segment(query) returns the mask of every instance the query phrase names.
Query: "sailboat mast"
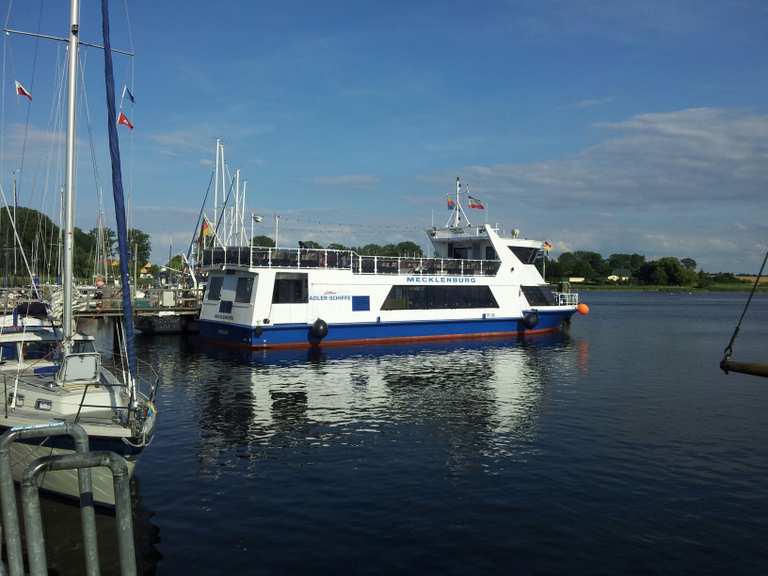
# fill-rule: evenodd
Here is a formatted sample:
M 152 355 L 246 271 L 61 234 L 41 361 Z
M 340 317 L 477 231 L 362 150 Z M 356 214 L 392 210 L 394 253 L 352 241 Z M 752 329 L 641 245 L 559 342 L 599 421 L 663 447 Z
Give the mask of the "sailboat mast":
M 70 352 L 73 333 L 73 312 L 72 308 L 73 292 L 74 209 L 75 179 L 75 142 L 77 89 L 77 70 L 79 46 L 79 0 L 71 0 L 70 7 L 69 51 L 67 97 L 66 165 L 65 172 L 63 260 L 63 323 L 64 346 L 65 352 Z

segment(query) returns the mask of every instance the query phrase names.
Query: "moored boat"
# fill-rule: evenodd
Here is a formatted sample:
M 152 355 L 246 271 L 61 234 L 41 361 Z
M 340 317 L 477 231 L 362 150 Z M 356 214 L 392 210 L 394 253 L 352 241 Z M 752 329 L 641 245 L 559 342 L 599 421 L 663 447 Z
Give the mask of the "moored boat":
M 71 0 L 70 5 L 66 156 L 63 239 L 61 328 L 20 322 L 18 314 L 11 316 L 12 325 L 0 327 L 0 350 L 6 355 L 6 365 L 0 368 L 4 407 L 0 407 L 0 434 L 11 428 L 41 425 L 53 422 L 68 422 L 80 424 L 88 434 L 91 450 L 108 450 L 125 457 L 131 474 L 137 457 L 151 441 L 154 433 L 156 410 L 153 402 L 158 378 L 152 372 L 146 386 L 142 386 L 132 340 L 133 321 L 130 298 L 127 239 L 120 172 L 119 146 L 113 122 L 109 122 L 110 150 L 113 166 L 113 179 L 123 294 L 123 320 L 121 338 L 126 354 L 119 356 L 120 365 L 111 370 L 104 367 L 102 355 L 94 350 L 92 339 L 77 334 L 74 329 L 73 308 L 75 297 L 73 277 L 75 169 L 75 111 L 78 93 L 79 0 Z M 14 442 L 9 449 L 14 480 L 19 481 L 28 465 L 37 457 L 73 452 L 73 442 L 66 437 L 51 436 Z M 79 497 L 77 470 L 47 471 L 40 488 L 66 496 Z M 102 5 L 108 113 L 110 118 L 115 118 L 108 8 L 106 0 Z M 102 466 L 92 470 L 94 502 L 110 506 L 115 502 L 111 472 Z M 31 306 L 26 307 L 24 318 L 31 318 Z M 44 306 L 46 316 L 50 311 Z
M 574 313 L 589 311 L 574 292 L 553 292 L 534 264 L 544 248 L 543 241 L 520 238 L 517 233 L 507 236 L 491 225 L 471 225 L 462 208 L 461 186 L 458 178 L 452 216 L 445 227 L 426 230 L 436 255 L 432 258 L 359 255 L 353 251 L 324 249 L 252 247 L 212 247 L 201 251 L 201 268 L 210 274 L 199 320 L 200 336 L 219 343 L 255 348 L 300 347 L 417 340 L 515 336 L 556 331 L 569 323 Z

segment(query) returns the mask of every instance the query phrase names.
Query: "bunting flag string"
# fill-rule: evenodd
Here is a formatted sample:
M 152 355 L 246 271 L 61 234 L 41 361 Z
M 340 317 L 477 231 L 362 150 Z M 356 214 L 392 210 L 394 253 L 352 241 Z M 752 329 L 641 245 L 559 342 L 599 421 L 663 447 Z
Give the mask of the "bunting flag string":
M 27 98 L 31 103 L 32 99 L 32 93 L 26 89 L 17 79 L 15 85 L 17 96 L 22 96 Z
M 120 112 L 117 119 L 117 124 L 119 125 L 123 125 L 127 127 L 131 130 L 133 130 L 134 126 L 130 121 L 123 111 L 120 111 Z

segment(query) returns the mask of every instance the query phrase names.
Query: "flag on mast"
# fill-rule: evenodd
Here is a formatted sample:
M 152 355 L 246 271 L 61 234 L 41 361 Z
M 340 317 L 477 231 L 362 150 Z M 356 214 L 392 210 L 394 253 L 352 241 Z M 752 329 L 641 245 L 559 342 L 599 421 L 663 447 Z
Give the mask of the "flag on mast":
M 30 92 L 17 80 L 16 79 L 15 84 L 16 92 L 18 96 L 23 96 L 29 99 L 29 101 L 32 101 L 32 96 Z
M 447 208 L 449 209 L 453 209 L 455 205 L 455 201 L 451 196 L 447 197 Z
M 126 126 L 133 131 L 134 127 L 134 126 L 127 117 L 124 112 L 120 111 L 119 116 L 118 114 L 117 124 L 121 126 L 121 124 Z
M 468 196 L 469 204 L 468 202 L 468 207 L 472 209 L 477 209 L 484 210 L 485 208 L 484 204 L 478 199 L 471 196 Z
M 132 104 L 135 104 L 135 99 L 129 88 L 125 84 L 125 92 L 127 95 Z

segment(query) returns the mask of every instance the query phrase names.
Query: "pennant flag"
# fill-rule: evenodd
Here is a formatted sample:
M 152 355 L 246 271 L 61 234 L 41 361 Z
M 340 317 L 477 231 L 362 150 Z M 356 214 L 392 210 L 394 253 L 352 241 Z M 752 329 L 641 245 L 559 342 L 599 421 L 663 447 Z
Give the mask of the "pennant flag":
M 447 200 L 447 208 L 449 209 L 453 209 L 455 205 L 455 201 L 450 197 L 448 197 Z
M 31 102 L 32 100 L 32 96 L 30 92 L 17 80 L 15 81 L 15 85 L 16 91 L 18 96 L 22 96 L 27 97 Z
M 133 130 L 134 126 L 127 117 L 124 112 L 121 111 L 118 116 L 117 123 L 119 125 L 124 125 L 128 127 L 129 129 Z
M 485 208 L 481 201 L 471 196 L 469 196 L 468 195 L 469 201 L 468 207 L 472 209 L 477 209 L 484 210 Z
M 129 88 L 128 88 L 126 84 L 125 89 L 125 91 L 131 103 L 135 104 L 135 99 Z
M 543 246 L 544 250 L 547 252 L 551 250 L 553 246 L 552 244 L 547 241 L 544 241 Z

